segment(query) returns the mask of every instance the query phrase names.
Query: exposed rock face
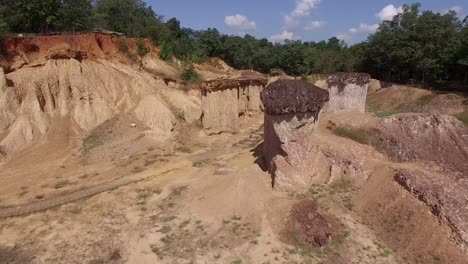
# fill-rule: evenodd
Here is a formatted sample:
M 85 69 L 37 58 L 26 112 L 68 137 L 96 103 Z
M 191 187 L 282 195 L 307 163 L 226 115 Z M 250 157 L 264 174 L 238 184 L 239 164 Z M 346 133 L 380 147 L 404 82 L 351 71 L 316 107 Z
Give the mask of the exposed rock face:
M 378 126 L 379 132 L 383 134 L 385 140 L 379 144 L 379 148 L 392 158 L 399 161 L 410 161 L 421 160 L 432 161 L 451 170 L 455 169 L 468 176 L 468 127 L 454 117 L 442 115 L 422 114 L 402 114 L 382 119 Z
M 168 102 L 172 109 L 178 117 L 183 119 L 189 123 L 193 123 L 200 120 L 202 114 L 201 105 L 201 101 L 199 97 L 195 96 L 188 95 L 180 90 L 174 89 L 164 89 L 160 91 L 164 101 Z
M 186 120 L 193 121 L 199 118 L 201 114 L 199 102 L 182 92 L 168 87 L 163 80 L 155 79 L 152 75 L 139 71 L 128 65 L 101 60 L 96 61 L 88 60 L 62 59 L 64 60 L 48 60 L 44 66 L 30 67 L 24 67 L 6 75 L 0 72 L 0 137 L 0 143 L 10 155 L 20 149 L 27 146 L 47 133 L 52 123 L 57 119 L 69 118 L 72 125 L 76 125 L 76 134 L 89 131 L 116 115 L 120 113 L 132 113 L 148 127 L 152 130 L 147 133 L 160 140 L 166 140 L 171 136 L 177 121 L 174 111 L 178 113 Z M 7 79 L 12 87 L 6 87 Z
M 208 91 L 202 91 L 202 100 L 201 100 L 203 116 L 202 115 L 203 126 L 206 133 L 210 135 L 212 134 L 227 133 L 238 133 L 240 129 L 240 125 L 237 93 L 237 89 L 224 89 L 226 90 Z
M 44 65 L 49 59 L 76 59 L 80 61 L 83 59 L 115 59 L 121 62 L 129 62 L 128 55 L 130 53 L 137 54 L 137 39 L 128 38 L 124 39 L 108 35 L 96 33 L 72 35 L 42 36 L 32 38 L 28 37 L 21 38 L 19 37 L 5 38 L 3 43 L 5 52 L 8 58 L 0 57 L 0 65 L 10 70 L 17 70 L 25 66 L 33 66 Z M 158 51 L 148 39 L 144 39 L 142 43 L 151 51 Z M 127 50 L 121 50 L 123 46 Z
M 249 107 L 247 107 L 249 111 L 261 111 L 262 108 L 262 104 L 260 96 L 261 92 L 264 88 L 264 86 L 256 85 L 250 85 L 252 86 L 248 86 L 248 103 L 247 101 L 248 106 Z
M 304 81 L 281 80 L 267 86 L 261 95 L 262 100 L 266 110 L 264 124 L 264 158 L 269 171 L 271 173 L 273 181 L 273 186 L 276 190 L 300 192 L 308 190 L 312 182 L 314 176 L 313 164 L 318 162 L 322 158 L 318 146 L 313 143 L 313 136 L 317 129 L 320 111 L 328 97 L 328 92 Z
M 0 162 L 4 162 L 7 161 L 8 157 L 5 147 L 4 147 L 0 145 Z
M 382 88 L 381 83 L 379 80 L 374 79 L 370 79 L 370 81 L 368 87 L 368 94 L 371 94 L 381 89 Z
M 398 183 L 414 196 L 426 204 L 430 209 L 432 213 L 448 226 L 452 233 L 452 238 L 459 243 L 465 250 L 468 246 L 468 211 L 466 208 L 468 201 L 468 178 L 459 178 L 449 174 L 428 173 L 419 171 L 401 170 L 394 177 L 396 182 Z
M 327 80 L 330 95 L 330 99 L 328 111 L 351 110 L 357 110 L 361 112 L 365 112 L 366 98 L 367 97 L 368 85 L 370 81 L 370 75 L 363 73 L 339 73 L 330 76 Z
M 17 107 L 15 102 L 10 100 L 13 96 L 13 92 L 12 90 L 8 88 L 7 83 L 6 77 L 2 68 L 0 68 L 0 134 L 13 122 L 14 118 L 14 113 L 12 113 L 12 109 L 16 107 Z
M 260 92 L 267 83 L 267 78 L 259 73 L 245 71 L 235 76 L 226 76 L 221 78 L 209 80 L 202 83 L 200 87 L 202 91 L 202 99 L 203 125 L 207 134 L 232 133 L 238 133 L 240 124 L 239 116 L 243 115 L 248 111 L 260 111 L 261 107 L 260 99 Z

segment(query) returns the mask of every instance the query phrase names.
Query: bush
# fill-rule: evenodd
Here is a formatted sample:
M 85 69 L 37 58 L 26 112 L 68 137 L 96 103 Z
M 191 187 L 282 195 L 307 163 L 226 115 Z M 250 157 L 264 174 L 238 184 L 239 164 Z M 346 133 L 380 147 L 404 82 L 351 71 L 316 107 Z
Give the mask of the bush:
M 183 71 L 182 69 L 181 79 L 187 81 L 194 83 L 194 82 L 198 82 L 200 79 L 200 77 L 196 71 L 191 60 L 187 60 L 187 59 L 182 62 Z
M 137 51 L 138 55 L 142 57 L 146 55 L 148 52 L 149 54 L 149 49 L 145 46 L 143 41 L 140 37 L 137 41 Z
M 161 45 L 160 54 L 159 54 L 161 59 L 166 60 L 171 59 L 174 54 L 171 46 L 168 42 L 164 41 L 163 42 Z

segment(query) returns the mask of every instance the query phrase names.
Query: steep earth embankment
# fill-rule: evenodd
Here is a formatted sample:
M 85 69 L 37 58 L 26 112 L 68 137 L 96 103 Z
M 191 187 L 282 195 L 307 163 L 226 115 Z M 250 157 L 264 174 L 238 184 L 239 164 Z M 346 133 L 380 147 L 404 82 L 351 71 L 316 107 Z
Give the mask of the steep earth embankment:
M 200 99 L 189 95 L 181 90 L 168 86 L 163 77 L 140 69 L 133 63 L 127 63 L 125 54 L 118 49 L 123 40 L 105 35 L 89 34 L 74 36 L 58 36 L 33 38 L 7 39 L 4 45 L 8 55 L 3 57 L 2 65 L 6 65 L 5 70 L 0 70 L 0 144 L 2 151 L 2 157 L 9 156 L 39 140 L 46 134 L 54 121 L 58 119 L 69 118 L 75 135 L 81 136 L 119 113 L 129 113 L 150 129 L 145 133 L 158 141 L 164 141 L 171 137 L 177 124 L 183 122 L 193 123 L 201 117 Z M 142 61 L 153 65 L 162 74 L 172 71 L 167 62 L 160 60 L 157 53 L 149 52 Z M 129 54 L 133 52 L 134 40 L 124 40 L 130 43 Z M 158 50 L 145 42 L 153 51 Z
M 33 66 L 44 65 L 49 59 L 66 59 L 73 58 L 80 61 L 86 59 L 99 59 L 116 60 L 127 63 L 129 62 L 129 55 L 137 56 L 137 39 L 127 38 L 120 38 L 108 35 L 92 33 L 92 34 L 27 37 L 18 37 L 6 38 L 3 42 L 1 48 L 0 65 L 7 71 L 14 71 L 25 66 Z M 153 46 L 149 40 L 144 39 L 142 44 L 151 52 L 158 52 L 157 48 Z

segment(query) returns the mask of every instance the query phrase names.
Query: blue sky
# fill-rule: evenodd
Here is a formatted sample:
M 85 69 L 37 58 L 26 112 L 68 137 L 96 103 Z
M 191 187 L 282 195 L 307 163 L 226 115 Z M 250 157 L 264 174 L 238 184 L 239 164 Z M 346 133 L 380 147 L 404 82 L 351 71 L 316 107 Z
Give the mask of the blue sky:
M 224 33 L 241 35 L 248 33 L 260 38 L 267 38 L 273 41 L 280 41 L 286 39 L 297 39 L 318 41 L 336 36 L 351 44 L 367 39 L 368 34 L 376 30 L 379 22 L 401 11 L 401 6 L 406 3 L 418 2 L 422 4 L 422 10 L 430 10 L 438 12 L 445 12 L 451 9 L 456 11 L 461 18 L 468 14 L 468 4 L 466 0 L 423 0 L 419 1 L 379 0 L 260 0 L 147 0 L 148 4 L 152 6 L 155 12 L 162 15 L 167 19 L 175 17 L 181 21 L 183 27 L 188 27 L 196 29 L 216 28 Z

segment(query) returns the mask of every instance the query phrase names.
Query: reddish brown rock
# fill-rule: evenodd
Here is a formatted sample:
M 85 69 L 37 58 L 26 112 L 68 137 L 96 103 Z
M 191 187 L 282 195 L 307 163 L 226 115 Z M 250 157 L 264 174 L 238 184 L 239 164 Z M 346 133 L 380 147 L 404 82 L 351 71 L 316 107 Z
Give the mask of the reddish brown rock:
M 327 82 L 330 95 L 330 99 L 328 111 L 351 110 L 357 110 L 361 112 L 365 111 L 366 100 L 369 82 L 370 82 L 370 75 L 363 73 L 338 73 L 328 77 Z
M 276 190 L 298 192 L 306 191 L 312 183 L 312 179 L 314 176 L 313 164 L 317 162 L 321 159 L 318 148 L 313 141 L 313 135 L 317 130 L 320 111 L 328 97 L 328 92 L 304 81 L 285 80 L 281 80 L 267 86 L 261 95 L 262 100 L 266 111 L 264 121 L 264 158 L 269 171 L 272 176 L 273 186 Z

